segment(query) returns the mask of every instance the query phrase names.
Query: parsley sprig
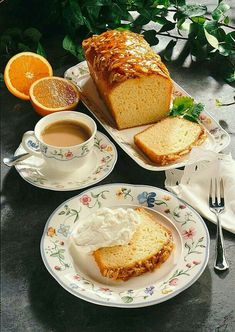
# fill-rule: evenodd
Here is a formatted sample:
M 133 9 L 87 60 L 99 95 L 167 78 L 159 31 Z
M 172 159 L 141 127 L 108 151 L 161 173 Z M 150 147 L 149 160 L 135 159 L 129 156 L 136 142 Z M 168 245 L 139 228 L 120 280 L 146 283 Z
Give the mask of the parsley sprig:
M 173 105 L 169 113 L 170 116 L 174 116 L 174 117 L 178 116 L 186 119 L 193 122 L 198 122 L 199 116 L 202 111 L 203 111 L 204 107 L 205 106 L 201 103 L 195 103 L 193 98 L 185 96 L 181 97 L 176 97 L 173 102 Z

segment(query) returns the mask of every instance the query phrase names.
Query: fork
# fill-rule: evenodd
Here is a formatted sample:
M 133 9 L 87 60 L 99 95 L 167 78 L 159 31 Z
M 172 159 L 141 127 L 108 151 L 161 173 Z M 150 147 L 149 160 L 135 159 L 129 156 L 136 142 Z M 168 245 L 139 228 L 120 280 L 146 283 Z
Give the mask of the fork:
M 223 240 L 223 235 L 220 217 L 220 214 L 224 212 L 225 208 L 224 197 L 224 187 L 223 180 L 222 178 L 219 182 L 218 179 L 214 179 L 214 182 L 211 178 L 209 196 L 209 205 L 210 211 L 211 211 L 216 215 L 217 219 L 217 226 L 216 249 L 216 256 L 214 266 L 215 269 L 221 271 L 226 270 L 230 267 L 227 261 L 225 256 L 225 252 Z

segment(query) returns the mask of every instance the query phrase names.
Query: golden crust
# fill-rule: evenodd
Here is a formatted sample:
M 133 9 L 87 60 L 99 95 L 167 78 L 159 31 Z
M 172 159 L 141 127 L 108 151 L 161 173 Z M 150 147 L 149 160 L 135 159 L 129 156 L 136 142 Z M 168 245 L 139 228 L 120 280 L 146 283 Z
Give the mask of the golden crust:
M 154 255 L 143 261 L 141 261 L 127 267 L 112 268 L 108 268 L 102 264 L 102 260 L 99 251 L 94 251 L 93 255 L 98 265 L 102 275 L 109 278 L 116 280 L 121 280 L 126 281 L 132 277 L 136 277 L 146 272 L 154 271 L 153 270 L 160 267 L 162 263 L 166 261 L 170 255 L 174 247 L 172 240 L 171 238 L 163 247 L 162 250 L 158 252 Z
M 156 54 L 144 39 L 143 36 L 129 31 L 108 30 L 100 35 L 95 35 L 83 41 L 82 45 L 83 47 L 86 59 L 96 73 L 102 72 L 104 76 L 103 78 L 111 85 L 118 83 L 130 78 L 134 78 L 154 74 L 161 75 L 169 78 L 169 73 L 166 67 L 162 62 L 160 56 Z
M 200 145 L 206 140 L 207 136 L 206 132 L 203 126 L 200 125 L 201 129 L 201 131 L 198 137 L 195 141 L 188 145 L 186 149 L 179 151 L 179 152 L 166 155 L 158 155 L 153 151 L 151 150 L 144 144 L 139 136 L 144 131 L 148 130 L 148 128 L 134 136 L 134 142 L 138 148 L 142 151 L 148 156 L 150 160 L 159 165 L 163 166 L 171 163 L 174 162 L 179 159 L 184 155 L 189 153 L 192 149 L 194 146 L 198 146 Z
M 160 251 L 157 252 L 141 261 L 139 261 L 124 267 L 108 267 L 103 263 L 102 259 L 102 255 L 100 249 L 93 252 L 93 255 L 102 275 L 109 278 L 116 280 L 121 280 L 125 281 L 131 278 L 131 277 L 135 277 L 140 275 L 146 272 L 152 271 L 155 269 L 160 267 L 162 263 L 163 263 L 167 260 L 171 253 L 174 248 L 174 244 L 171 231 L 167 228 L 161 224 L 159 224 L 162 229 L 168 234 L 168 239 Z M 136 211 L 143 212 L 149 216 L 155 221 L 152 215 L 143 208 L 136 208 Z

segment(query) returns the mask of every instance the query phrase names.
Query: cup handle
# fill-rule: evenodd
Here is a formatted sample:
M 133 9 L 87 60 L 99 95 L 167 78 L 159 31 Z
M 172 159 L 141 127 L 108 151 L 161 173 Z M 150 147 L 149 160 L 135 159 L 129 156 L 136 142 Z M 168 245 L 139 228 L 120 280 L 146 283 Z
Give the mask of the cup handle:
M 32 155 L 39 157 L 42 155 L 40 151 L 39 143 L 37 140 L 35 136 L 34 131 L 26 131 L 28 132 L 24 133 L 22 140 L 22 145 L 25 150 Z

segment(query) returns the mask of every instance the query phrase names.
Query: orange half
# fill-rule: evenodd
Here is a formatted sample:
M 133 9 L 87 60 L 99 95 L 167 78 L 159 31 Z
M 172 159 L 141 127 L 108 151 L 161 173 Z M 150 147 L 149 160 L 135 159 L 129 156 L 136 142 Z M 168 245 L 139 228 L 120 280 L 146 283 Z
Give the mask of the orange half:
M 4 75 L 4 80 L 7 87 L 10 92 L 15 96 L 24 100 L 29 100 L 29 90 L 31 85 L 37 80 L 43 77 L 52 76 L 53 74 L 52 68 L 48 61 L 42 56 L 38 54 L 31 52 L 23 52 L 17 54 L 10 59 L 7 64 L 5 68 Z
M 71 110 L 75 109 L 78 103 L 79 99 L 79 93 L 77 87 L 72 83 L 66 79 L 58 77 L 53 76 L 43 78 L 33 83 L 30 89 L 29 93 L 31 102 L 34 108 L 40 115 L 44 116 L 51 113 L 61 111 Z

